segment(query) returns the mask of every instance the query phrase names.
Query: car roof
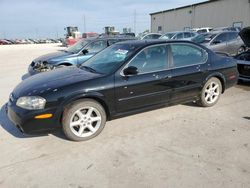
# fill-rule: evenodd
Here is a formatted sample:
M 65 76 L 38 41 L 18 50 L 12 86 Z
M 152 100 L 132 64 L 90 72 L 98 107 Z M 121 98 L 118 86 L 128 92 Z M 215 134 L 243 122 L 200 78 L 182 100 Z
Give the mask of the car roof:
M 135 40 L 135 37 L 99 37 L 101 38 L 97 37 L 98 38 L 94 37 L 93 38 L 81 39 L 82 40 L 89 41 L 87 42 L 102 40 L 109 40 L 113 39 L 126 40 Z
M 228 33 L 239 33 L 236 31 L 221 31 L 217 30 L 219 31 L 215 30 L 217 31 L 212 31 L 205 34 L 215 34 Z
M 130 45 L 137 47 L 135 48 L 139 47 L 143 47 L 142 48 L 147 46 L 161 44 L 177 43 L 181 43 L 194 44 L 198 46 L 200 46 L 200 45 L 195 43 L 191 41 L 185 40 L 171 40 L 155 39 L 151 39 L 147 40 L 139 40 L 123 41 L 115 44 L 119 44 Z

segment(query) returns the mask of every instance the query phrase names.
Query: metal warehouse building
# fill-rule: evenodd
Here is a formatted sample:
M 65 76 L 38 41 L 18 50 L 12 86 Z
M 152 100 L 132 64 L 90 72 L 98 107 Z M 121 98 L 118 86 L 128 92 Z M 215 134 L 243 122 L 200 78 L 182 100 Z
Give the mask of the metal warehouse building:
M 228 26 L 243 27 L 250 26 L 250 0 L 211 0 L 195 4 L 177 8 L 153 13 L 151 13 L 151 32 L 157 32 L 164 33 L 170 31 L 182 30 L 191 28 L 208 27 L 214 27 L 212 28 Z

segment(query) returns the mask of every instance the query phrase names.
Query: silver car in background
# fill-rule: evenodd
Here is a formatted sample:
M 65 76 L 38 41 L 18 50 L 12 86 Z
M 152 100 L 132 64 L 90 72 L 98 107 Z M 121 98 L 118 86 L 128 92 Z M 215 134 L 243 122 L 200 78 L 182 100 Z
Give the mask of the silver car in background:
M 203 45 L 212 50 L 216 52 L 223 53 L 232 56 L 239 54 L 245 51 L 246 49 L 246 48 L 243 41 L 242 40 L 239 36 L 238 32 L 230 31 L 220 31 L 216 32 L 212 32 L 205 34 L 204 35 L 205 40 L 203 43 Z
M 187 31 L 177 31 L 173 32 L 170 32 L 166 33 L 160 37 L 160 39 L 169 40 L 187 40 L 192 41 L 193 39 L 194 38 L 198 36 L 199 34 L 195 32 Z

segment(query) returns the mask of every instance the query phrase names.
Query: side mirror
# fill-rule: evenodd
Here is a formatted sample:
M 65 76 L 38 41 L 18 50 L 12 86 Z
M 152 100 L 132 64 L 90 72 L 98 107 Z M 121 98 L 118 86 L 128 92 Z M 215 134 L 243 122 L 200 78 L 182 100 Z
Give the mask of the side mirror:
M 215 44 L 219 44 L 223 42 L 220 40 L 216 40 L 212 43 Z
M 123 72 L 125 76 L 134 75 L 138 74 L 138 69 L 137 68 L 133 66 L 130 66 L 126 68 L 123 70 Z
M 88 49 L 83 49 L 82 52 L 82 54 L 87 55 L 85 54 L 89 53 Z

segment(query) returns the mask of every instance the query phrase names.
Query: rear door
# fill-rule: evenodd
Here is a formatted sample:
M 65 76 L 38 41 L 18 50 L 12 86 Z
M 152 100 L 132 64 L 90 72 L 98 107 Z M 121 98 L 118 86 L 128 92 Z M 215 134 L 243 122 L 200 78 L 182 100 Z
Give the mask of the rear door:
M 237 32 L 231 32 L 227 34 L 227 46 L 229 54 L 234 55 L 236 55 L 237 54 L 239 49 L 243 44 L 243 42 L 241 41 Z
M 158 45 L 147 47 L 138 53 L 124 68 L 131 66 L 136 67 L 138 71 L 138 75 L 124 76 L 123 71 L 116 73 L 115 80 L 116 109 L 118 113 L 121 113 L 146 107 L 158 104 L 169 101 L 170 90 L 170 86 L 168 83 L 168 79 L 171 75 L 171 70 L 168 70 L 168 61 L 169 57 L 168 52 L 168 47 L 164 44 L 165 45 L 160 44 L 162 45 Z
M 177 101 L 189 99 L 193 98 L 199 94 L 203 82 L 207 76 L 208 66 L 207 68 L 208 55 L 206 51 L 199 47 L 192 44 L 182 43 L 176 44 L 170 44 L 172 55 L 172 59 L 171 63 L 172 71 L 171 86 L 172 84 L 173 91 L 171 95 L 171 101 Z

